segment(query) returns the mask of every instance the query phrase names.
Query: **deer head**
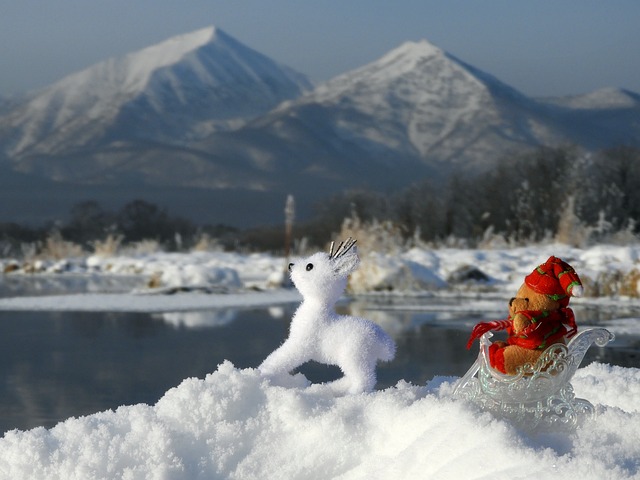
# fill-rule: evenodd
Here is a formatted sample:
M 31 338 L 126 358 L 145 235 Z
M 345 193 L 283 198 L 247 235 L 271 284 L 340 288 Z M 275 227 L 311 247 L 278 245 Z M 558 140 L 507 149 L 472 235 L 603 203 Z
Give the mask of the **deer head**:
M 319 252 L 295 263 L 289 263 L 289 269 L 293 283 L 305 299 L 314 298 L 326 301 L 336 301 L 345 289 L 348 275 L 357 269 L 359 263 L 359 259 L 355 245 L 357 240 L 350 238 L 343 242 L 342 241 L 334 251 L 334 242 L 331 243 L 329 253 Z

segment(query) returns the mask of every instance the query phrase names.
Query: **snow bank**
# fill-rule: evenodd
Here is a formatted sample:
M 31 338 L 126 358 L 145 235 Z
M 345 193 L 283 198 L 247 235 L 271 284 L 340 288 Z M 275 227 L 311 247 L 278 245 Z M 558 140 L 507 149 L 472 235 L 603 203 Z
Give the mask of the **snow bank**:
M 491 290 L 500 294 L 510 295 L 517 290 L 523 279 L 535 267 L 552 255 L 557 256 L 571 264 L 581 277 L 586 288 L 585 295 L 617 295 L 640 296 L 640 244 L 623 246 L 603 245 L 580 249 L 561 244 L 499 249 L 436 249 L 414 248 L 394 255 L 372 251 L 360 251 L 361 267 L 351 276 L 350 288 L 353 293 L 390 292 L 397 294 L 429 292 L 442 293 L 454 289 L 458 293 L 481 286 L 484 291 Z M 40 272 L 51 275 L 90 273 L 96 275 L 139 275 L 152 281 L 158 289 L 202 288 L 212 291 L 235 291 L 245 289 L 269 289 L 282 286 L 286 259 L 265 254 L 242 254 L 230 252 L 208 252 L 174 253 L 158 252 L 114 257 L 91 256 L 85 259 L 66 259 Z M 9 260 L 0 261 L 0 265 L 13 275 L 27 272 L 26 267 Z
M 265 254 L 241 254 L 233 252 L 201 252 L 179 253 L 155 252 L 126 256 L 106 256 L 94 255 L 87 258 L 67 262 L 71 265 L 69 270 L 76 273 L 81 272 L 116 275 L 138 275 L 149 278 L 161 288 L 196 287 L 220 287 L 232 291 L 242 287 L 249 288 L 266 288 L 270 277 L 276 272 L 282 272 L 284 268 L 284 259 Z
M 350 285 L 353 293 L 364 293 L 374 291 L 397 291 L 434 290 L 445 288 L 447 284 L 430 266 L 414 261 L 409 258 L 395 257 L 373 252 L 365 256 L 360 268 L 351 275 Z
M 0 441 L 0 478 L 77 479 L 283 479 L 425 479 L 509 478 L 618 479 L 640 478 L 640 414 L 635 406 L 640 388 L 640 370 L 609 367 L 596 364 L 580 371 L 575 378 L 576 392 L 590 392 L 599 404 L 599 415 L 572 434 L 548 434 L 531 437 L 514 427 L 451 397 L 453 379 L 437 378 L 424 387 L 400 382 L 396 387 L 368 394 L 334 397 L 328 387 L 319 384 L 308 387 L 302 375 L 277 377 L 271 385 L 253 369 L 239 370 L 227 361 L 204 379 L 188 379 L 166 393 L 154 406 L 141 404 L 67 420 L 48 430 L 10 431 Z
M 217 267 L 215 268 L 191 264 L 185 264 L 183 265 L 168 265 L 154 277 L 158 283 L 159 288 L 178 289 L 205 289 L 214 287 L 219 291 L 235 291 L 241 288 L 242 286 L 237 270 L 226 267 Z

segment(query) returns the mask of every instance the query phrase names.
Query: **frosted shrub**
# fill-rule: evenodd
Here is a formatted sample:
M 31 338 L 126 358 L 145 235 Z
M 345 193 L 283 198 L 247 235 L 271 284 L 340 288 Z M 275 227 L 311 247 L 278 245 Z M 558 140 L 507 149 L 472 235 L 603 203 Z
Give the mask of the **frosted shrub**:
M 157 240 L 147 239 L 143 240 L 129 244 L 122 249 L 121 253 L 127 255 L 141 255 L 161 252 L 162 248 L 160 244 Z
M 619 270 L 611 270 L 599 272 L 594 279 L 586 275 L 582 275 L 582 279 L 585 286 L 585 290 L 589 296 L 595 297 L 616 296 L 640 297 L 640 271 L 635 268 L 627 272 L 623 272 Z
M 195 244 L 192 249 L 192 251 L 197 252 L 214 252 L 223 250 L 222 246 L 217 239 L 213 238 L 207 233 L 202 233 L 198 238 Z
M 91 243 L 94 250 L 94 254 L 103 257 L 110 257 L 115 255 L 119 252 L 124 236 L 111 233 L 103 240 L 97 240 Z
M 556 232 L 555 239 L 558 242 L 576 247 L 584 247 L 588 242 L 592 229 L 583 224 L 575 212 L 575 200 L 573 196 L 569 196 L 565 206 L 560 215 Z
M 85 254 L 81 246 L 71 242 L 65 241 L 59 232 L 55 231 L 47 237 L 42 247 L 36 256 L 40 258 L 52 259 L 59 260 L 68 258 L 72 258 L 84 256 Z
M 636 227 L 636 223 L 634 219 L 630 219 L 628 223 L 627 228 L 617 231 L 608 236 L 608 243 L 612 243 L 618 245 L 629 245 L 638 242 L 638 237 L 635 233 Z
M 363 222 L 356 216 L 344 219 L 339 236 L 342 238 L 358 238 L 358 244 L 361 251 L 371 252 L 392 253 L 398 253 L 406 247 L 406 243 L 402 235 L 401 229 L 390 221 L 385 221 L 381 222 L 377 220 L 370 222 Z

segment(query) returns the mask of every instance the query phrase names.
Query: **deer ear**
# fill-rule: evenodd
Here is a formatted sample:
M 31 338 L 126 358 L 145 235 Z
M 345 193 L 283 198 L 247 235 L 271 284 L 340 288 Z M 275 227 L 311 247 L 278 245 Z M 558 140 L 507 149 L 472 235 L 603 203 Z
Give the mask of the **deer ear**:
M 357 269 L 360 261 L 357 253 L 357 249 L 354 245 L 347 253 L 338 258 L 335 262 L 334 271 L 339 275 L 348 275 Z

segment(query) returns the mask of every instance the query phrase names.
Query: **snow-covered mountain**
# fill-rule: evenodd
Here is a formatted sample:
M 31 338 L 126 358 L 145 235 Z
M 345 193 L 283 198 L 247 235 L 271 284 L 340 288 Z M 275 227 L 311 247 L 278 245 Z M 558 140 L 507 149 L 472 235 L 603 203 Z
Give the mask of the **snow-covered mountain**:
M 106 61 L 69 76 L 0 113 L 0 163 L 4 155 L 13 170 L 36 174 L 50 179 L 88 185 L 134 185 L 139 193 L 141 188 L 176 187 L 296 194 L 299 200 L 322 197 L 348 187 L 397 188 L 424 176 L 443 176 L 457 168 L 469 173 L 491 169 L 500 158 L 538 146 L 574 144 L 589 151 L 622 144 L 640 146 L 640 94 L 621 90 L 607 89 L 579 96 L 556 99 L 533 99 L 424 40 L 403 44 L 370 64 L 343 74 L 315 88 L 307 78 L 245 46 L 218 29 L 209 28 L 174 38 L 120 58 Z
M 546 124 L 545 109 L 534 101 L 488 74 L 462 62 L 424 40 L 417 42 L 408 42 L 368 65 L 342 75 L 320 86 L 305 96 L 285 104 L 268 116 L 276 123 L 291 119 L 310 124 L 314 115 L 331 123 L 316 128 L 322 134 L 331 127 L 336 137 L 344 142 L 355 143 L 371 157 L 395 162 L 400 157 L 428 164 L 438 163 L 438 168 L 449 168 L 455 164 L 492 164 L 498 152 L 503 154 L 520 148 L 556 141 L 559 136 Z
M 294 175 L 344 181 L 345 175 L 355 182 L 381 185 L 388 183 L 400 184 L 419 175 L 444 175 L 456 168 L 477 172 L 491 168 L 499 158 L 534 147 L 574 143 L 589 149 L 603 148 L 626 135 L 624 143 L 640 145 L 640 130 L 629 121 L 629 115 L 639 118 L 637 107 L 605 117 L 592 110 L 572 108 L 530 98 L 488 74 L 464 62 L 424 40 L 405 43 L 372 63 L 334 78 L 301 97 L 281 104 L 277 109 L 236 131 L 215 133 L 195 146 L 206 151 L 224 150 L 227 157 L 242 159 L 266 174 L 277 172 L 279 179 Z
M 306 77 L 245 46 L 221 30 L 211 27 L 170 39 L 119 58 L 112 58 L 69 76 L 35 94 L 0 119 L 0 139 L 5 139 L 5 148 L 12 157 L 40 154 L 67 154 L 79 148 L 133 140 L 144 140 L 177 144 L 208 134 L 217 129 L 227 129 L 268 111 L 284 100 L 294 98 L 313 86 Z

